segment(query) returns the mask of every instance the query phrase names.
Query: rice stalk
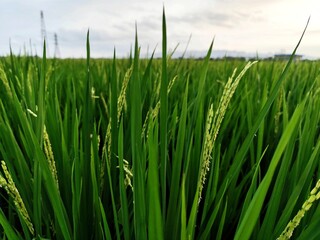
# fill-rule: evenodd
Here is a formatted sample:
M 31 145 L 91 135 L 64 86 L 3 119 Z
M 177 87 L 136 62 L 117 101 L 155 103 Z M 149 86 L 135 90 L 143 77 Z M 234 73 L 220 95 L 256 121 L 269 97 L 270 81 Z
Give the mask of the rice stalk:
M 209 169 L 211 156 L 211 152 L 213 148 L 214 144 L 212 137 L 211 133 L 210 135 L 211 130 L 214 112 L 213 111 L 213 104 L 211 104 L 207 115 L 206 125 L 205 136 L 204 150 L 202 155 L 202 159 L 204 159 L 202 166 L 201 165 L 200 180 L 199 193 L 198 204 L 200 203 L 201 199 L 201 194 L 205 184 L 206 176 L 207 172 L 211 169 Z
M 0 174 L 0 187 L 4 188 L 7 191 L 8 195 L 12 197 L 17 210 L 27 226 L 32 235 L 34 234 L 34 229 L 29 215 L 27 211 L 24 203 L 17 188 L 16 187 L 11 175 L 8 170 L 5 162 L 1 160 L 1 165 L 3 170 L 6 177 L 6 179 L 2 176 Z
M 133 192 L 133 188 L 132 181 L 133 175 L 132 168 L 130 168 L 129 162 L 127 160 L 123 159 L 123 169 L 125 173 L 125 178 L 124 183 L 127 188 L 129 185 Z M 117 166 L 117 168 L 120 168 L 120 166 Z
M 46 127 L 44 124 L 44 148 L 45 154 L 47 158 L 49 164 L 49 168 L 56 183 L 57 188 L 59 189 L 58 177 L 57 173 L 56 164 L 54 159 L 54 155 L 52 149 L 51 143 L 46 129 Z
M 105 137 L 104 142 L 102 149 L 102 156 L 105 156 L 108 163 L 108 165 L 110 160 L 111 144 L 111 128 L 110 119 L 107 128 L 107 132 Z M 106 161 L 104 160 L 102 160 L 100 167 L 100 187 L 102 190 L 104 183 L 104 178 L 106 165 Z M 104 101 L 104 98 L 101 99 Z M 102 159 L 104 159 L 103 157 Z
M 5 72 L 1 66 L 0 69 L 0 78 L 4 86 L 6 91 L 10 98 L 11 100 L 12 98 L 12 92 L 10 87 L 9 84 L 6 73 Z
M 234 93 L 241 79 L 248 69 L 253 65 L 257 63 L 257 61 L 252 62 L 248 62 L 242 71 L 238 75 L 235 80 L 233 80 L 235 76 L 237 68 L 234 70 L 232 75 L 227 82 L 225 86 L 216 112 L 213 119 L 213 105 L 210 106 L 207 116 L 206 128 L 205 132 L 204 141 L 204 145 L 202 155 L 201 157 L 202 161 L 199 180 L 198 183 L 199 184 L 198 191 L 199 191 L 198 204 L 200 203 L 203 189 L 205 184 L 207 172 L 210 170 L 210 163 L 212 151 L 223 119 L 225 115 L 227 108 Z
M 143 138 L 144 134 L 145 136 L 145 131 L 147 128 L 147 124 L 151 114 L 152 120 L 154 120 L 159 114 L 161 104 L 159 100 L 154 108 L 148 111 L 142 128 L 142 132 L 141 137 Z M 167 91 L 167 94 L 169 94 L 178 76 L 176 75 L 175 77 L 170 80 Z M 146 136 L 147 140 L 148 139 L 149 131 L 149 129 Z M 159 85 L 159 92 L 160 90 L 160 83 Z
M 107 156 L 106 157 L 107 161 L 109 161 L 110 157 L 111 142 L 109 144 L 109 141 L 111 141 L 111 124 L 110 123 L 111 121 L 110 118 L 107 127 L 107 131 L 105 136 L 103 145 L 102 150 L 102 156 Z M 106 162 L 104 160 L 101 162 L 100 169 L 100 189 L 103 189 L 104 183 L 105 170 L 106 166 Z M 101 94 L 101 99 L 106 112 L 108 115 L 108 107 L 104 97 Z M 104 159 L 103 157 L 101 158 Z
M 279 128 L 280 117 L 282 114 L 281 109 L 284 92 L 283 88 L 282 87 L 279 94 L 279 98 L 276 106 L 277 112 L 274 117 L 275 124 L 275 128 L 274 129 L 275 134 L 278 134 Z
M 148 121 L 150 116 L 151 112 L 153 112 L 153 110 L 151 111 L 149 110 L 146 115 L 146 116 L 142 129 L 141 137 L 142 139 L 145 135 L 146 130 Z M 147 131 L 147 136 L 146 136 L 148 139 L 148 133 Z
M 124 107 L 125 109 L 126 103 L 126 92 L 128 84 L 132 74 L 133 66 L 133 64 L 127 71 L 125 74 L 123 82 L 120 93 L 118 99 L 118 108 L 117 117 L 118 123 L 119 125 L 121 114 Z
M 126 92 L 133 68 L 133 64 L 127 71 L 125 74 L 123 82 L 117 102 L 118 102 L 117 119 L 119 125 L 121 115 L 126 104 Z M 109 162 L 111 159 L 111 145 L 112 141 L 111 134 L 111 119 L 109 119 L 109 122 L 107 128 L 107 132 L 105 138 L 102 152 L 105 157 L 106 155 Z M 132 190 L 134 190 L 133 189 L 131 181 L 133 175 L 128 162 L 125 159 L 124 161 L 125 181 L 125 186 L 130 186 Z M 101 183 L 101 188 L 103 185 L 103 181 L 105 173 L 105 162 L 103 161 L 101 165 L 100 175 Z M 102 101 L 104 105 L 105 109 L 108 109 L 105 99 L 102 97 Z
M 175 77 L 171 79 L 168 85 L 168 88 L 167 93 L 169 94 L 175 82 L 178 77 L 178 75 L 175 76 Z

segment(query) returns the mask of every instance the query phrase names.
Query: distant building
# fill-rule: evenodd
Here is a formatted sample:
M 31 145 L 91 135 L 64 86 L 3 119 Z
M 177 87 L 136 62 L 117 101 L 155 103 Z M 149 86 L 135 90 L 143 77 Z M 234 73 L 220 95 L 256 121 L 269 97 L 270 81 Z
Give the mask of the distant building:
M 275 60 L 289 60 L 291 56 L 291 54 L 275 54 L 274 57 Z M 303 55 L 294 55 L 293 58 L 294 61 L 299 61 L 301 60 Z

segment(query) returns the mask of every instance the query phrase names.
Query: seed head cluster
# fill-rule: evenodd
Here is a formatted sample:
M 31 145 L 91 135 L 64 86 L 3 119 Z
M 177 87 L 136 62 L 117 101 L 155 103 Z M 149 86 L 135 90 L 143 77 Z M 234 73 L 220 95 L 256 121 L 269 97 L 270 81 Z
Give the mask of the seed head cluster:
M 160 108 L 160 104 L 161 106 L 160 100 L 159 100 L 154 108 L 148 111 L 142 128 L 142 132 L 141 137 L 143 138 L 144 135 L 147 128 L 147 124 L 150 117 L 150 115 L 152 119 L 158 118 L 157 117 L 159 114 Z M 167 94 L 169 94 L 174 84 L 178 77 L 177 75 L 172 79 L 171 79 L 168 85 L 167 92 Z M 156 94 L 159 95 L 160 88 L 160 84 L 159 83 L 159 87 Z M 148 138 L 148 131 L 146 137 Z
M 50 170 L 55 181 L 58 189 L 59 189 L 58 178 L 56 166 L 52 149 L 51 144 L 46 128 L 46 126 L 44 126 L 44 148 L 45 154 L 47 158 L 49 165 Z
M 118 123 L 119 125 L 121 115 L 122 113 L 123 108 L 127 107 L 126 106 L 126 92 L 128 84 L 132 74 L 133 66 L 133 64 L 128 70 L 125 75 L 124 78 L 120 93 L 118 99 L 118 108 L 117 117 Z
M 319 179 L 316 184 L 316 185 L 312 190 L 308 198 L 304 203 L 301 208 L 296 215 L 288 224 L 285 229 L 282 233 L 277 240 L 285 240 L 290 239 L 292 235 L 295 228 L 299 226 L 301 220 L 304 216 L 307 211 L 309 211 L 309 210 L 315 202 L 317 200 L 319 200 L 320 196 L 320 179 Z

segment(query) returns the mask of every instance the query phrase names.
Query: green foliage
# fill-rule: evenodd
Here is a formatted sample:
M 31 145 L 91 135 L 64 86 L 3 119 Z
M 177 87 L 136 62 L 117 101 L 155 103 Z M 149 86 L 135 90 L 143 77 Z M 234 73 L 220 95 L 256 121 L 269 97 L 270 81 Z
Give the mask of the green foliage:
M 137 33 L 132 57 L 128 59 L 110 59 L 96 60 L 90 58 L 89 31 L 87 37 L 87 60 L 65 59 L 47 59 L 45 44 L 42 58 L 26 56 L 12 56 L 0 58 L 0 159 L 3 163 L 0 173 L 0 220 L 1 238 L 8 239 L 222 239 L 277 239 L 286 228 L 296 239 L 316 239 L 320 237 L 319 224 L 320 208 L 317 202 L 320 196 L 314 187 L 320 178 L 319 167 L 320 142 L 319 137 L 320 113 L 318 109 L 320 82 L 319 62 L 293 62 L 261 61 L 253 65 L 242 61 L 220 60 L 210 61 L 213 41 L 204 60 L 184 59 L 172 59 L 167 50 L 166 20 L 163 13 L 162 59 L 140 59 Z M 299 211 L 298 219 L 290 223 Z

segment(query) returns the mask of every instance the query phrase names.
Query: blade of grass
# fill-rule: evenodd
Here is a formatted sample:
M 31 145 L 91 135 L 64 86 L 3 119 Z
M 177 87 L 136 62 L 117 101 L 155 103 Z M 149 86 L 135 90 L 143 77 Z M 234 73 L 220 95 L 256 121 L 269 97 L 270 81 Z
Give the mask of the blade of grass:
M 35 231 L 36 235 L 42 235 L 41 226 L 42 222 L 41 215 L 41 174 L 39 161 L 36 159 L 35 158 L 34 165 L 34 177 L 33 190 L 34 188 L 33 195 L 33 200 L 34 198 L 33 205 L 33 212 L 34 210 L 33 222 L 35 227 Z
M 118 144 L 119 164 L 120 171 L 119 178 L 119 186 L 120 198 L 121 208 L 122 220 L 123 224 L 124 238 L 125 240 L 129 240 L 130 238 L 130 226 L 129 217 L 128 206 L 128 202 L 125 185 L 124 182 L 125 177 L 124 173 L 123 154 L 124 149 L 123 142 L 123 120 L 121 119 L 119 130 Z
M 45 96 L 46 74 L 46 43 L 44 39 L 43 49 L 43 53 L 41 69 L 41 73 L 38 94 L 38 101 L 37 103 L 38 109 L 36 121 L 37 121 L 36 134 L 38 140 L 40 144 L 40 147 L 42 150 L 43 142 L 44 125 L 45 119 Z M 37 156 L 34 162 L 34 190 L 33 194 L 34 200 L 33 204 L 34 216 L 34 221 L 36 233 L 41 236 L 42 235 L 41 226 L 42 221 L 41 216 L 41 182 L 40 165 Z
M 44 41 L 43 49 L 43 53 L 41 69 L 41 74 L 39 86 L 38 95 L 38 100 L 37 104 L 38 108 L 38 114 L 37 121 L 36 134 L 39 142 L 42 148 L 43 132 L 43 130 L 45 118 L 45 94 L 46 74 L 46 42 Z
M 212 230 L 212 227 L 220 209 L 220 207 L 223 202 L 223 198 L 227 189 L 225 187 L 223 194 L 217 203 L 213 211 L 209 213 L 211 214 L 209 215 L 208 216 L 208 220 L 206 221 L 204 221 L 203 225 L 205 225 L 202 233 L 200 233 L 200 235 L 199 239 L 208 239 L 210 231 Z M 219 230 L 221 228 L 223 228 L 223 226 L 219 226 Z M 227 206 L 227 200 L 226 202 L 225 209 Z M 226 211 L 226 209 L 223 210 Z
M 133 181 L 134 209 L 134 227 L 135 235 L 136 239 L 140 239 L 143 240 L 147 239 L 147 232 L 146 205 L 145 194 L 146 190 L 145 181 L 145 160 L 144 151 L 142 147 L 141 137 L 142 127 L 142 118 L 141 114 L 142 110 L 141 101 L 141 86 L 139 72 L 139 53 L 138 42 L 137 27 L 136 30 L 134 57 L 134 63 L 132 77 L 132 81 L 130 81 L 131 115 L 130 121 L 131 133 L 132 157 L 133 177 Z
M 148 192 L 149 198 L 148 225 L 148 238 L 151 239 L 160 239 L 158 240 L 164 239 L 163 234 L 163 228 L 161 211 L 160 200 L 159 188 L 158 163 L 158 126 L 157 122 L 150 122 L 149 125 L 148 149 L 149 153 L 149 157 L 148 182 Z
M 187 238 L 187 224 L 186 207 L 186 199 L 185 182 L 185 176 L 183 173 L 182 177 L 181 192 L 181 227 L 181 240 L 186 240 Z
M 6 236 L 7 236 L 9 240 L 13 240 L 22 239 L 21 236 L 18 235 L 12 227 L 12 225 L 7 219 L 5 216 L 5 215 L 1 209 L 0 210 L 0 223 Z
M 109 159 L 110 163 L 111 179 L 116 179 L 117 170 L 116 168 L 116 164 L 117 160 L 116 158 L 118 139 L 117 141 L 118 135 L 118 121 L 117 117 L 118 107 L 117 101 L 118 103 L 117 91 L 118 91 L 117 87 L 118 81 L 117 77 L 116 60 L 116 53 L 114 49 L 114 54 L 112 66 L 111 87 L 111 101 L 110 105 L 111 121 L 111 159 Z M 113 181 L 113 188 L 117 193 L 116 188 L 116 181 Z
M 86 46 L 86 51 L 87 55 L 86 62 L 86 76 L 84 104 L 83 117 L 83 132 L 82 137 L 83 153 L 83 157 L 81 165 L 83 187 L 81 199 L 80 223 L 82 231 L 82 237 L 90 240 L 94 223 L 92 213 L 93 209 L 93 205 L 91 183 L 91 171 L 89 171 L 90 167 L 91 151 L 91 141 L 93 129 L 93 125 L 92 94 L 92 84 L 90 74 L 90 50 L 89 29 L 87 33 Z
M 113 218 L 114 226 L 116 230 L 116 236 L 118 240 L 121 239 L 119 227 L 118 216 L 117 211 L 117 207 L 116 205 L 114 192 L 113 187 L 114 184 L 113 181 L 111 174 L 110 164 L 107 163 L 107 168 L 109 184 L 110 191 L 112 204 Z
M 109 227 L 106 216 L 105 211 L 105 210 L 101 201 L 101 199 L 99 199 L 100 210 L 102 219 L 102 223 L 105 236 L 105 238 L 109 240 L 110 239 L 112 239 Z
M 100 159 L 98 159 L 97 152 L 95 149 L 98 149 L 98 145 L 97 141 L 98 137 L 96 134 L 96 130 L 95 132 L 94 130 L 91 143 L 91 156 L 90 163 L 91 181 L 92 195 L 93 207 L 92 211 L 93 210 L 95 214 L 95 218 L 94 220 L 99 223 L 101 222 L 101 210 L 99 200 L 99 188 L 98 179 L 96 174 L 97 170 L 98 162 L 100 162 Z M 96 238 L 101 238 L 101 234 L 98 230 L 98 226 L 93 226 L 95 227 L 93 231 L 94 231 L 95 235 L 93 236 Z M 115 221 L 115 224 L 117 228 L 117 221 Z M 110 188 L 111 194 L 112 192 L 112 188 Z M 118 230 L 117 233 L 119 232 Z
M 220 221 L 218 230 L 216 239 L 218 240 L 222 239 L 223 228 L 224 228 L 226 216 L 227 210 L 227 204 L 228 202 L 226 201 L 225 205 Z
M 162 192 L 161 197 L 162 195 L 162 213 L 163 223 L 165 223 L 166 216 L 167 202 L 166 204 L 167 198 L 167 168 L 167 130 L 168 108 L 168 98 L 167 94 L 168 82 L 167 77 L 168 79 L 167 72 L 167 40 L 165 11 L 163 7 L 162 24 L 162 69 L 160 93 L 160 152 L 160 163 L 161 173 L 160 175 Z

